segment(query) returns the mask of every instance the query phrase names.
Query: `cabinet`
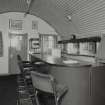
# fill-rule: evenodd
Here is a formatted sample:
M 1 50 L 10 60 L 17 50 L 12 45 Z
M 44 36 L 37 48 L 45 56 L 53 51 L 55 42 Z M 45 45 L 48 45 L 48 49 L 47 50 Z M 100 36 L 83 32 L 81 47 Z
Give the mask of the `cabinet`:
M 105 66 L 89 67 L 81 66 L 83 67 L 65 67 L 55 66 L 57 67 L 52 67 L 52 68 L 51 72 L 53 76 L 57 79 L 57 81 L 68 86 L 69 90 L 65 97 L 64 98 L 63 103 L 62 101 L 62 105 L 105 105 Z
M 67 94 L 65 96 L 62 102 L 62 105 L 89 105 L 89 90 L 90 92 L 89 87 L 90 89 L 89 80 L 89 71 L 90 67 L 82 67 L 84 66 L 78 67 L 74 67 L 76 66 L 71 67 L 67 67 L 55 66 L 57 67 L 53 66 L 51 71 L 52 75 L 56 78 L 58 82 L 64 84 L 68 86 L 69 90 Z
M 97 67 L 93 67 L 91 70 L 91 105 L 105 105 L 105 66 L 101 66 Z

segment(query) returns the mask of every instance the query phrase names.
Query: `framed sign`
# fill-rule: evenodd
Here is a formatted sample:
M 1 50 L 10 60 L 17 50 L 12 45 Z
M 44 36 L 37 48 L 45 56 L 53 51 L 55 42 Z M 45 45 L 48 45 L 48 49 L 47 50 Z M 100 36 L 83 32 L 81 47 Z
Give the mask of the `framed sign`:
M 40 46 L 39 38 L 31 38 L 30 41 L 30 45 L 31 49 L 38 49 Z

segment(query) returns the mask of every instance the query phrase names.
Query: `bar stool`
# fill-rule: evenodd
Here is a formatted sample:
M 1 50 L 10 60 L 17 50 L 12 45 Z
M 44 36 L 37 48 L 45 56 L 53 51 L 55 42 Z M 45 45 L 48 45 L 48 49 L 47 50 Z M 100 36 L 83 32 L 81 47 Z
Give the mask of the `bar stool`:
M 19 55 L 17 55 L 17 61 L 19 68 L 21 72 L 20 76 L 19 74 L 17 79 L 18 85 L 18 91 L 19 101 L 19 105 L 24 105 L 22 104 L 29 105 L 36 105 L 35 94 L 34 93 L 34 89 L 32 83 L 30 72 L 31 68 L 32 70 L 32 66 L 31 62 L 27 61 L 22 61 L 21 56 Z
M 31 71 L 32 82 L 34 87 L 35 87 L 35 91 L 37 99 L 37 105 L 40 105 L 39 96 L 38 98 L 38 93 L 42 92 L 49 93 L 53 96 L 54 100 L 54 105 L 59 105 L 60 104 L 63 97 L 67 92 L 68 91 L 68 87 L 64 85 L 58 84 L 56 83 L 54 77 L 52 75 L 44 74 L 33 71 Z

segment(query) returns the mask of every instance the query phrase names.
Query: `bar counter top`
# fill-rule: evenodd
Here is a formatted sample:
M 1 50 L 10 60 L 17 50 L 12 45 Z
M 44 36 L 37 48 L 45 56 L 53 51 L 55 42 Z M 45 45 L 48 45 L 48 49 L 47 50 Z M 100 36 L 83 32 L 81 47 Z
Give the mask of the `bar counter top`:
M 31 57 L 33 58 L 31 59 L 35 59 L 39 60 L 39 64 L 41 60 L 42 61 L 50 65 L 56 66 L 60 66 L 71 67 L 76 67 L 87 66 L 91 66 L 91 63 L 77 60 L 72 59 L 68 58 L 70 59 L 62 57 L 61 58 L 47 57 L 43 57 L 42 59 L 38 58 L 33 54 Z

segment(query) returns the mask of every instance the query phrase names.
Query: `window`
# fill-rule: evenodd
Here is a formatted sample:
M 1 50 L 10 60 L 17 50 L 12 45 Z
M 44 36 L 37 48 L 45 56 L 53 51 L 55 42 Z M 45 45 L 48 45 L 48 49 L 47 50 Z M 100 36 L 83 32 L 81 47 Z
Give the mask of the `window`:
M 9 19 L 9 29 L 14 30 L 22 30 L 23 28 L 23 20 L 17 20 Z
M 68 43 L 67 46 L 67 53 L 72 54 L 78 54 L 78 50 L 79 48 L 78 43 Z
M 79 44 L 80 47 L 79 51 L 81 56 L 82 55 L 86 55 L 93 56 L 96 54 L 96 42 L 84 42 Z

